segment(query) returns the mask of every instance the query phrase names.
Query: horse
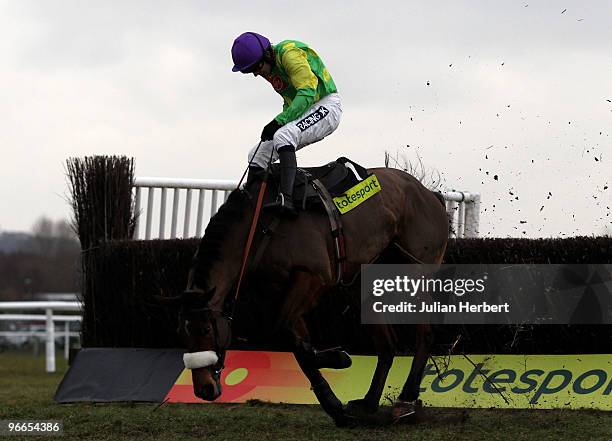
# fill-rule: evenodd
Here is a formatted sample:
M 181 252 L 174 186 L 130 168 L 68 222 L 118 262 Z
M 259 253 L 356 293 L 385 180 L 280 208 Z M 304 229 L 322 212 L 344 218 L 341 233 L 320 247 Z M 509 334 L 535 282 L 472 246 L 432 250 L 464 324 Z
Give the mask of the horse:
M 311 344 L 305 317 L 325 295 L 332 295 L 338 284 L 335 251 L 327 215 L 321 210 L 301 211 L 297 218 L 280 220 L 255 269 L 259 286 L 281 294 L 277 326 L 290 336 L 294 356 L 322 407 L 339 427 L 355 423 L 356 415 L 371 414 L 377 411 L 387 376 L 395 354 L 395 332 L 390 325 L 371 325 L 378 360 L 369 389 L 364 398 L 351 401 L 344 407 L 320 372 L 321 368 L 345 368 L 351 365 L 349 354 L 339 349 L 318 352 Z M 221 395 L 220 377 L 226 352 L 231 340 L 231 322 L 235 305 L 234 297 L 244 252 L 255 210 L 255 200 L 262 185 L 261 180 L 254 180 L 240 189 L 234 190 L 209 222 L 195 255 L 189 273 L 186 290 L 176 299 L 180 305 L 179 324 L 186 346 L 184 358 L 186 368 L 191 369 L 194 394 L 203 400 L 212 401 Z M 428 189 L 408 173 L 392 168 L 374 168 L 367 171 L 376 175 L 383 190 L 342 216 L 346 254 L 344 265 L 345 281 L 357 277 L 362 264 L 369 264 L 392 248 L 399 249 L 406 258 L 400 262 L 441 263 L 447 245 L 449 224 L 442 197 Z M 393 415 L 397 417 L 413 413 L 423 372 L 433 341 L 433 331 L 429 324 L 417 325 L 415 357 L 403 388 L 393 407 Z M 262 237 L 261 227 L 253 242 L 255 250 Z M 242 295 L 248 295 L 248 286 L 243 286 Z M 263 218 L 273 216 L 264 212 Z

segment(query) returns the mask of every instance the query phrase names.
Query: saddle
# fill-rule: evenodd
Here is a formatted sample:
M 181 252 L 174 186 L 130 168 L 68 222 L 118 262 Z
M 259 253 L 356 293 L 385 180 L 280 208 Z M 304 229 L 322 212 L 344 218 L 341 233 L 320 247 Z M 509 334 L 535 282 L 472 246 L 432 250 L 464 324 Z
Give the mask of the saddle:
M 369 174 L 365 168 L 345 157 L 341 157 L 323 166 L 315 167 L 297 168 L 296 176 L 294 186 L 293 200 L 297 208 L 303 210 L 320 208 L 323 204 L 321 193 L 317 188 L 322 186 L 332 197 L 340 196 L 362 180 L 367 178 Z M 270 176 L 271 185 L 270 191 L 275 198 L 279 190 L 278 185 L 280 182 L 280 164 L 276 163 L 271 165 Z

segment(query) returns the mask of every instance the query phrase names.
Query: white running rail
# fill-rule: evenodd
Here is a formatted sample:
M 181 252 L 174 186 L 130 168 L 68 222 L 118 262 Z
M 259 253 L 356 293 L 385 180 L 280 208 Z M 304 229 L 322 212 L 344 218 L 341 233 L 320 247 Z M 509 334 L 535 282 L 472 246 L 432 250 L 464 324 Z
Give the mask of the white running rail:
M 192 179 L 152 178 L 135 178 L 135 211 L 138 217 L 135 231 L 134 238 L 148 240 L 154 238 L 163 239 L 180 237 L 185 238 L 202 236 L 204 228 L 210 219 L 217 211 L 220 205 L 224 202 L 231 191 L 236 188 L 238 182 L 225 180 Z M 168 232 L 167 215 L 168 190 L 170 190 L 172 197 L 171 223 Z M 191 229 L 193 222 L 191 217 L 194 191 L 198 192 L 197 197 L 195 229 Z M 179 220 L 179 206 L 181 206 L 182 218 L 182 234 L 178 234 Z M 146 209 L 141 208 L 143 201 L 143 189 L 146 189 Z M 157 226 L 155 234 L 152 230 L 154 219 Z M 155 209 L 156 204 L 159 208 Z
M 474 238 L 479 236 L 479 222 L 481 199 L 480 194 L 460 191 L 451 191 L 442 193 L 444 197 L 447 211 L 452 228 L 451 237 L 458 238 Z
M 180 179 L 143 177 L 135 179 L 135 211 L 138 217 L 134 237 L 138 239 L 155 239 L 201 237 L 206 224 L 226 199 L 230 192 L 237 187 L 238 181 L 199 179 Z M 480 194 L 457 191 L 443 192 L 446 203 L 446 208 L 452 223 L 451 237 L 479 237 Z M 168 191 L 172 197 L 170 213 L 168 213 Z M 196 214 L 195 219 L 191 218 L 194 210 Z M 166 223 L 170 214 L 170 224 Z M 182 223 L 182 231 L 178 231 Z M 194 201 L 194 191 L 197 195 Z
M 80 302 L 60 301 L 17 301 L 13 302 L 0 302 L 0 312 L 9 311 L 44 311 L 44 314 L 28 314 L 18 313 L 0 314 L 0 320 L 5 321 L 21 322 L 26 321 L 40 321 L 45 323 L 45 331 L 0 331 L 0 336 L 8 337 L 27 336 L 32 336 L 45 337 L 46 343 L 46 372 L 55 372 L 56 368 L 55 353 L 55 342 L 56 334 L 63 335 L 56 332 L 54 322 L 64 322 L 64 355 L 67 359 L 70 344 L 70 337 L 79 337 L 79 333 L 75 332 L 70 332 L 69 327 L 70 322 L 83 320 L 80 315 L 55 315 L 55 311 L 61 311 L 82 312 L 82 306 Z

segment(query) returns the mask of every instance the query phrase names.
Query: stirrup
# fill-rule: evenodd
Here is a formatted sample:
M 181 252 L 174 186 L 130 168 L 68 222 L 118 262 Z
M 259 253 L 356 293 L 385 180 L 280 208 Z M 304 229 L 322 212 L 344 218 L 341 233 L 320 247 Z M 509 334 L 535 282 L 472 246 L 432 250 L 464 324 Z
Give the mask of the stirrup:
M 264 205 L 264 210 L 274 210 L 279 212 L 279 213 L 288 217 L 296 217 L 298 213 L 293 203 L 291 196 L 287 196 L 280 192 L 275 202 L 269 203 Z

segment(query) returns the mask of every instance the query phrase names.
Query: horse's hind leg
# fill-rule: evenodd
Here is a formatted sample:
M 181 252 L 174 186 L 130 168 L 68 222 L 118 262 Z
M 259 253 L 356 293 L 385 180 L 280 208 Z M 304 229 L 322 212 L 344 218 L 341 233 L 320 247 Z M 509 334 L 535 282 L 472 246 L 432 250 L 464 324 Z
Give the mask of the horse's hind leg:
M 430 324 L 418 324 L 416 332 L 416 347 L 415 354 L 408 377 L 398 398 L 394 406 L 393 413 L 394 417 L 400 417 L 412 414 L 415 410 L 415 404 L 420 392 L 420 386 L 425 366 L 429 356 L 433 342 L 433 332 Z

